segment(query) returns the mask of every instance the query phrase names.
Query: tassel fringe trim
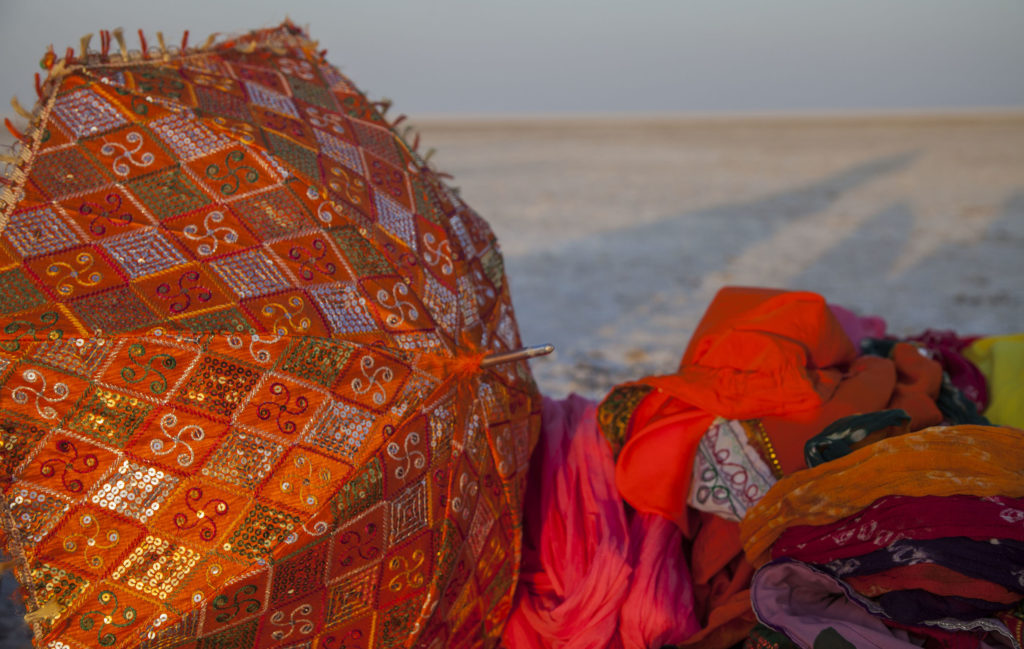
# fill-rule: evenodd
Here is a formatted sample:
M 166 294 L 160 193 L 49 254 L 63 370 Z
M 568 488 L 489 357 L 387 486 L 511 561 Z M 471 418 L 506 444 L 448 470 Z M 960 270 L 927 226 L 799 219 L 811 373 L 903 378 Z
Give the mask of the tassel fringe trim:
M 287 19 L 278 29 L 255 31 L 218 42 L 219 34 L 213 33 L 198 47 L 189 47 L 189 31 L 184 31 L 180 45 L 166 43 L 163 32 L 156 32 L 158 48 L 151 48 L 142 30 L 138 31 L 140 50 L 129 50 L 122 28 L 99 31 L 99 51 L 90 48 L 93 33 L 80 38 L 78 54 L 70 46 L 61 58 L 50 45 L 40 62 L 46 73 L 45 80 L 36 72 L 35 87 L 38 99 L 31 111 L 25 109 L 15 96 L 10 103 L 16 115 L 29 123 L 27 128 L 19 128 L 9 119 L 4 120 L 5 126 L 18 142 L 6 150 L 0 149 L 0 233 L 4 229 L 15 206 L 24 196 L 23 188 L 36 153 L 39 149 L 50 113 L 63 77 L 78 72 L 91 65 L 130 66 L 153 60 L 169 61 L 173 59 L 204 55 L 212 51 L 232 47 L 243 53 L 253 53 L 262 48 L 277 54 L 285 54 L 292 48 L 300 48 L 309 56 L 316 58 L 320 64 L 326 64 L 327 49 L 319 49 L 319 43 L 308 38 L 307 32 Z M 390 99 L 385 98 L 369 103 L 377 109 L 378 117 L 392 128 L 413 164 L 422 169 L 428 169 L 443 178 L 452 178 L 429 166 L 434 150 L 430 149 L 422 156 L 418 153 L 420 137 L 413 127 L 407 126 L 399 133 L 396 127 L 407 118 L 404 114 L 389 122 L 385 116 L 392 104 Z M 117 50 L 111 53 L 111 45 L 116 42 Z

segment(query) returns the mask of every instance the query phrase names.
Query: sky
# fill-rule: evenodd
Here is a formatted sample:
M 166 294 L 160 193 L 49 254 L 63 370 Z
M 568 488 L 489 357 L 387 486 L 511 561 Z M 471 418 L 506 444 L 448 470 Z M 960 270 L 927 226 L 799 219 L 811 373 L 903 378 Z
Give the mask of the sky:
M 152 44 L 159 29 L 174 43 L 189 28 L 193 44 L 213 32 L 235 33 L 280 22 L 287 14 L 330 51 L 328 57 L 372 97 L 391 97 L 399 111 L 410 115 L 665 112 L 787 112 L 923 110 L 1024 107 L 1024 3 L 1019 0 L 520 0 L 277 0 L 162 0 L 0 0 L 0 95 L 19 95 L 22 104 L 33 103 L 32 76 L 47 45 L 77 48 L 81 35 L 123 25 L 132 47 L 138 47 L 136 29 L 143 28 Z M 11 113 L 3 100 L 0 112 Z

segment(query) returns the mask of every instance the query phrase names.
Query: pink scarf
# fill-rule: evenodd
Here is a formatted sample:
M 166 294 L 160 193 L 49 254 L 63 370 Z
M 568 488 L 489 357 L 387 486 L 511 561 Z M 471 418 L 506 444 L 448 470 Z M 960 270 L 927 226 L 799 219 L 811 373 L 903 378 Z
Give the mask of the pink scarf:
M 502 639 L 509 649 L 565 649 L 642 648 L 680 642 L 699 630 L 693 604 L 692 584 L 681 546 L 682 535 L 673 523 L 655 514 L 627 514 L 614 484 L 614 463 L 610 449 L 597 427 L 595 403 L 574 395 L 564 401 L 544 400 L 541 438 L 532 457 L 524 510 L 524 555 L 516 602 Z

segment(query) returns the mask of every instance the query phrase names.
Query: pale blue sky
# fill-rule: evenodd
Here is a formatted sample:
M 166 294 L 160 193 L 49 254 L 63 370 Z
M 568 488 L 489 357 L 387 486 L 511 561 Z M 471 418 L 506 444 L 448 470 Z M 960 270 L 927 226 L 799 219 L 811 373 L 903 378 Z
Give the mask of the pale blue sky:
M 412 115 L 431 113 L 495 113 L 719 111 L 785 111 L 921 109 L 959 109 L 979 107 L 1024 107 L 1024 2 L 1017 0 L 519 0 L 512 1 L 454 0 L 270 1 L 165 0 L 160 3 L 118 0 L 0 0 L 0 95 L 17 94 L 30 105 L 32 75 L 47 44 L 76 47 L 82 34 L 123 25 L 137 48 L 136 30 L 142 26 L 153 43 L 158 29 L 177 43 L 183 29 L 190 29 L 194 43 L 213 31 L 233 32 L 278 22 L 287 13 L 329 49 L 329 58 L 374 97 L 391 96 L 398 110 Z

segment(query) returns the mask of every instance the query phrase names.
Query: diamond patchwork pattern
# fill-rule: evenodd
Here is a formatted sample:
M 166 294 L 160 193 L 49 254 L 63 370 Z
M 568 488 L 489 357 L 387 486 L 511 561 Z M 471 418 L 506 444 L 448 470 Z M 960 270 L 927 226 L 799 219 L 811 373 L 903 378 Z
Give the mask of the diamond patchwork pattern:
M 537 435 L 540 401 L 526 366 L 452 376 L 453 360 L 520 345 L 498 253 L 488 226 L 446 186 L 353 83 L 327 62 L 302 31 L 288 23 L 200 49 L 128 55 L 105 51 L 55 67 L 43 86 L 37 135 L 0 208 L 0 471 L 0 534 L 38 618 L 34 630 L 40 647 L 307 647 L 445 645 L 496 647 L 512 599 L 520 553 L 520 503 L 528 453 Z
M 77 137 L 87 137 L 127 123 L 126 118 L 112 105 L 96 93 L 88 88 L 82 88 L 63 95 L 55 102 L 53 110 L 58 119 Z

